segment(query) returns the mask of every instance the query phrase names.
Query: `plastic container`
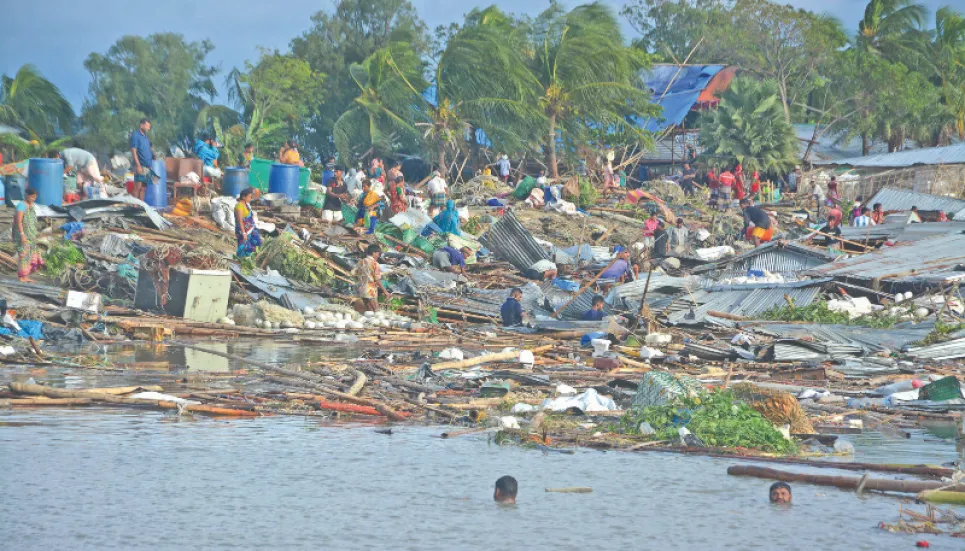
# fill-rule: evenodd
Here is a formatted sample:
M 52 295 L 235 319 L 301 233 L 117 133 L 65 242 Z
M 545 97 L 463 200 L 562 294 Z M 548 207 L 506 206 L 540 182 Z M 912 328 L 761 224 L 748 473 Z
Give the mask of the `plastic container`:
M 28 167 L 28 175 L 27 179 L 28 189 L 34 189 L 38 191 L 37 204 L 52 206 L 61 206 L 63 202 L 64 186 L 64 167 L 62 159 L 30 159 Z
M 923 386 L 919 389 L 919 399 L 923 400 L 940 401 L 945 401 L 964 397 L 962 396 L 960 381 L 954 376 L 949 376 Z
M 26 186 L 24 177 L 20 175 L 9 175 L 4 178 L 4 201 L 6 206 L 13 207 L 14 205 L 13 201 L 21 201 L 24 199 Z
M 272 167 L 276 164 L 268 160 L 255 158 L 250 162 L 249 173 L 249 185 L 254 188 L 258 189 L 263 193 L 269 191 Z M 306 188 L 310 182 L 311 172 L 308 168 L 298 167 L 299 171 L 298 183 L 300 189 Z
M 274 163 L 271 167 L 269 178 L 269 193 L 284 193 L 289 200 L 294 201 L 298 201 L 300 195 L 298 182 L 299 176 L 299 167 L 294 165 Z
M 874 393 L 883 396 L 888 396 L 895 393 L 908 391 L 920 388 L 926 383 L 916 379 L 909 379 L 907 380 L 901 381 L 880 387 L 874 390 Z
M 248 169 L 241 167 L 229 167 L 224 170 L 222 182 L 222 195 L 234 197 L 238 197 L 241 192 L 250 186 Z
M 320 208 L 323 206 L 325 195 L 324 189 L 312 186 L 308 186 L 304 191 L 301 196 L 300 204 Z
M 168 207 L 167 178 L 167 169 L 163 159 L 155 159 L 152 164 L 152 169 L 157 178 L 152 177 L 151 182 L 146 185 L 144 195 L 144 201 L 149 205 L 157 209 L 162 209 Z

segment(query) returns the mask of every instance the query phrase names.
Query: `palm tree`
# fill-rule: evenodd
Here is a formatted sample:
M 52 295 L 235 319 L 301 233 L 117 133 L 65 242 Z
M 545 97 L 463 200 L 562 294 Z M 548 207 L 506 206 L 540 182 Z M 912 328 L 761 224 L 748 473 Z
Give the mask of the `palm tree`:
M 532 29 L 532 48 L 535 53 L 530 68 L 541 87 L 537 104 L 546 122 L 543 139 L 546 162 L 553 178 L 558 178 L 557 151 L 558 129 L 573 140 L 588 143 L 592 126 L 618 131 L 628 131 L 647 146 L 652 145 L 652 137 L 627 121 L 630 116 L 649 116 L 657 113 L 646 91 L 637 85 L 640 71 L 648 66 L 649 58 L 643 51 L 625 46 L 620 25 L 610 8 L 599 2 L 579 6 L 567 13 L 555 2 L 535 19 Z
M 786 119 L 776 85 L 771 82 L 763 82 L 748 78 L 737 78 L 723 95 L 718 110 L 703 114 L 699 124 L 701 129 L 699 139 L 707 154 L 724 159 L 729 163 L 741 162 L 746 170 L 785 172 L 793 166 L 798 153 L 797 143 L 793 129 Z
M 538 117 L 531 108 L 539 92 L 539 84 L 527 68 L 522 52 L 525 40 L 518 26 L 498 8 L 492 6 L 483 10 L 475 10 L 468 15 L 465 23 L 447 43 L 436 64 L 433 80 L 434 97 L 427 98 L 410 82 L 400 69 L 399 74 L 413 94 L 423 98 L 426 121 L 415 124 L 425 129 L 423 137 L 435 151 L 440 169 L 446 170 L 446 150 L 462 150 L 467 143 L 467 135 L 475 145 L 475 129 L 482 129 L 499 150 L 513 151 L 521 149 L 528 131 Z
M 62 137 L 50 142 L 47 142 L 33 134 L 32 139 L 28 140 L 12 133 L 4 133 L 0 135 L 0 146 L 5 147 L 14 152 L 14 158 L 9 161 L 22 160 L 32 158 L 41 158 L 54 151 L 59 151 L 70 144 L 74 139 L 70 136 Z
M 944 102 L 955 121 L 955 130 L 961 139 L 965 139 L 965 15 L 945 5 L 937 11 L 934 30 L 930 31 L 931 40 L 927 48 L 927 63 L 933 68 L 937 82 L 941 88 Z
M 859 49 L 878 55 L 882 55 L 894 59 L 915 48 L 916 31 L 923 26 L 928 9 L 912 0 L 870 0 L 865 9 L 864 15 L 859 24 L 856 42 Z
M 74 111 L 57 86 L 42 76 L 35 66 L 29 65 L 22 65 L 13 77 L 3 75 L 0 84 L 0 123 L 21 127 L 35 136 L 49 137 L 70 132 L 75 118 Z
M 424 90 L 428 85 L 422 77 L 424 63 L 407 43 L 394 43 L 373 53 L 361 63 L 350 66 L 349 73 L 361 93 L 353 101 L 352 107 L 338 118 L 333 127 L 333 139 L 340 156 L 347 162 L 364 156 L 373 151 L 391 151 L 408 146 L 414 146 L 420 136 L 414 122 L 423 119 L 419 109 L 423 100 L 414 90 Z M 356 146 L 365 146 L 365 150 L 359 151 Z

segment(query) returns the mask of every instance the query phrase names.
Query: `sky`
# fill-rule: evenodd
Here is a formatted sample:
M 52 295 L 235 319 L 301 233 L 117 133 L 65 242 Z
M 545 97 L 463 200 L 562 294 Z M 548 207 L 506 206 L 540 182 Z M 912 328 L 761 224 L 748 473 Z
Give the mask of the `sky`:
M 146 35 L 158 32 L 178 32 L 191 41 L 210 39 L 216 47 L 207 59 L 222 69 L 222 75 L 257 56 L 259 47 L 286 50 L 292 37 L 300 35 L 311 27 L 310 16 L 321 9 L 330 9 L 335 0 L 286 0 L 282 3 L 259 0 L 217 0 L 202 2 L 195 0 L 167 0 L 163 2 L 134 2 L 127 0 L 45 0 L 34 2 L 18 2 L 4 9 L 0 31 L 0 74 L 12 75 L 21 65 L 29 63 L 38 67 L 42 74 L 59 86 L 79 113 L 91 79 L 82 64 L 90 52 L 104 52 L 123 35 Z M 438 25 L 461 20 L 463 15 L 473 7 L 494 4 L 509 12 L 536 14 L 548 5 L 548 0 L 411 0 L 430 29 Z M 826 12 L 840 19 L 848 29 L 855 29 L 867 0 L 790 0 L 789 4 L 819 12 Z M 942 5 L 956 4 L 964 0 L 921 0 L 932 12 Z M 622 0 L 603 0 L 618 10 L 626 3 Z M 570 8 L 580 2 L 572 0 L 563 1 Z M 634 33 L 626 24 L 628 36 Z M 222 88 L 223 78 L 215 82 Z

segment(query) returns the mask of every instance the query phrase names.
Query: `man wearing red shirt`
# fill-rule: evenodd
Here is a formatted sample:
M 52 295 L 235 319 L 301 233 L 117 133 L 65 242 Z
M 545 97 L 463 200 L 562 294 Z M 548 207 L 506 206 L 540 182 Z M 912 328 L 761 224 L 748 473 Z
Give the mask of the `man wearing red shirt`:
M 730 198 L 731 190 L 734 186 L 736 181 L 734 174 L 726 170 L 721 173 L 718 179 L 719 183 L 719 195 L 723 204 L 724 210 L 730 206 Z

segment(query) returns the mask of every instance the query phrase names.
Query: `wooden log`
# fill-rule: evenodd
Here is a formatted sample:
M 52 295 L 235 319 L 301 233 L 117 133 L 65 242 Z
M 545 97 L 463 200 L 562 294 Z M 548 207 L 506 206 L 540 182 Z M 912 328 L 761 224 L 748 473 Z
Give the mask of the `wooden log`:
M 352 385 L 347 392 L 349 395 L 356 396 L 360 392 L 367 381 L 367 378 L 365 374 L 355 369 L 356 379 Z
M 382 414 L 376 409 L 372 407 L 352 404 L 346 404 L 335 402 L 331 402 L 323 399 L 318 401 L 318 406 L 320 409 L 374 416 L 381 416 Z
M 921 500 L 929 503 L 940 504 L 965 505 L 965 492 L 937 490 L 931 490 L 920 493 L 917 497 Z
M 787 482 L 799 482 L 824 486 L 830 486 L 852 490 L 857 489 L 862 482 L 862 477 L 829 476 L 787 472 L 768 468 L 746 465 L 738 465 L 727 468 L 727 474 L 734 476 L 747 476 Z M 965 484 L 951 485 L 945 482 L 937 481 L 866 479 L 863 484 L 863 490 L 873 490 L 906 493 L 917 493 L 941 488 L 948 491 L 965 492 Z
M 150 391 L 159 392 L 163 390 L 160 386 L 138 387 L 98 388 L 79 390 L 72 390 L 49 387 L 40 385 L 16 382 L 11 382 L 9 385 L 12 391 L 16 393 L 21 394 L 45 396 L 51 398 L 83 398 L 95 400 L 103 400 L 107 397 L 115 397 L 121 394 L 127 394 L 139 391 Z
M 194 404 L 182 405 L 172 401 L 130 398 L 102 392 L 96 392 L 74 391 L 45 387 L 41 385 L 11 382 L 10 387 L 13 391 L 22 394 L 45 396 L 56 398 L 86 398 L 96 402 L 124 405 L 147 406 L 173 410 L 182 409 L 192 412 L 206 413 L 224 416 L 255 417 L 260 415 L 256 412 L 225 408 L 200 404 Z
M 88 405 L 94 402 L 88 398 L 57 398 L 35 397 L 33 398 L 17 398 L 0 400 L 0 407 L 29 405 L 34 406 L 53 406 L 76 405 Z
M 483 355 L 463 360 L 439 363 L 431 366 L 433 370 L 459 369 L 465 369 L 488 362 L 503 361 L 518 358 L 519 351 L 510 351 L 508 352 L 503 352 Z M 537 355 L 552 349 L 555 345 L 547 345 L 534 348 L 531 350 L 534 355 Z

